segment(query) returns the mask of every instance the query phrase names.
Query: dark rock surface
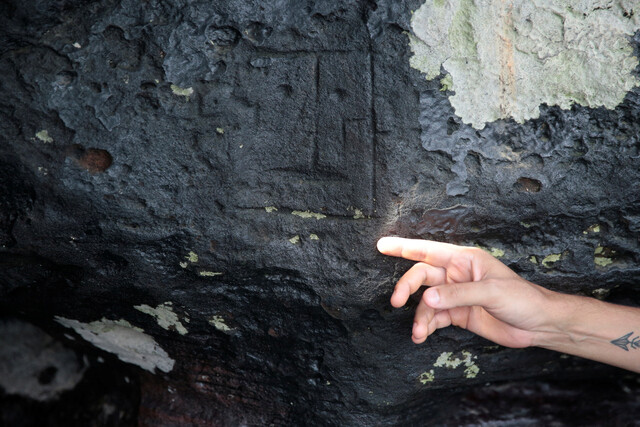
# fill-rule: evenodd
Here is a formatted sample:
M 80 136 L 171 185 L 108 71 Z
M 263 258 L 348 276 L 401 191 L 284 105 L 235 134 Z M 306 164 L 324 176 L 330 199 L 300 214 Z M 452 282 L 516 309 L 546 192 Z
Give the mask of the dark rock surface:
M 459 122 L 440 87 L 409 67 L 408 20 L 420 1 L 243 1 L 204 2 L 28 0 L 0 3 L 0 314 L 31 321 L 87 359 L 88 369 L 79 386 L 47 404 L 1 394 L 0 407 L 7 425 L 81 424 L 138 425 L 465 424 L 565 424 L 634 423 L 628 415 L 639 410 L 637 376 L 603 365 L 537 349 L 504 349 L 454 327 L 440 331 L 419 347 L 410 341 L 412 310 L 393 310 L 387 302 L 394 283 L 411 263 L 385 258 L 375 251 L 375 240 L 390 233 L 486 247 L 527 279 L 554 289 L 638 306 L 640 206 L 640 90 L 634 89 L 616 110 L 544 107 L 540 118 L 522 124 L 500 120 L 479 131 Z M 123 319 L 153 337 L 176 363 L 169 373 L 150 374 L 97 349 L 54 321 L 55 316 L 86 322 Z M 167 301 L 188 332 L 183 335 L 134 307 L 155 307 Z M 434 368 L 433 364 L 444 351 L 464 359 L 465 351 L 479 371 L 475 377 L 459 369 Z M 420 374 L 434 370 L 434 381 L 422 383 Z M 104 416 L 104 400 L 117 409 Z M 571 418 L 562 411 L 574 405 Z

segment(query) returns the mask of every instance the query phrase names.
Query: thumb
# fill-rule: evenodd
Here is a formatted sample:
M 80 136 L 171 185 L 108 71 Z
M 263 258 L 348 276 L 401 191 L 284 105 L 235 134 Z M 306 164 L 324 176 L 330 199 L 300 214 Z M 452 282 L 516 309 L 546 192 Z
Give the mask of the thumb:
M 431 287 L 424 292 L 423 297 L 426 304 L 431 307 L 443 310 L 457 307 L 468 306 L 481 306 L 487 309 L 490 309 L 496 306 L 500 295 L 498 291 L 496 282 L 492 280 L 481 280 L 483 281 L 455 283 Z

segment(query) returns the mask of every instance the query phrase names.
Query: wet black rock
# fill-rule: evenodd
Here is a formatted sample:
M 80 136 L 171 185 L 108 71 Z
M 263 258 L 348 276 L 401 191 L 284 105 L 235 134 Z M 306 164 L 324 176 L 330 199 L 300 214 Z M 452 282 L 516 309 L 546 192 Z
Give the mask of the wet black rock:
M 0 313 L 35 323 L 86 359 L 88 369 L 77 390 L 94 389 L 72 406 L 79 392 L 62 393 L 54 403 L 41 404 L 5 393 L 0 398 L 7 420 L 20 420 L 21 413 L 41 414 L 22 421 L 36 423 L 62 408 L 87 412 L 76 421 L 100 420 L 105 398 L 116 408 L 103 423 L 132 424 L 151 425 L 218 424 L 304 424 L 368 425 L 388 423 L 568 422 L 561 410 L 579 401 L 606 402 L 607 413 L 579 404 L 572 416 L 595 424 L 610 421 L 615 410 L 637 412 L 639 385 L 630 374 L 592 362 L 537 349 L 507 350 L 454 327 L 439 331 L 420 347 L 410 341 L 412 310 L 392 309 L 388 301 L 394 283 L 411 263 L 383 257 L 374 250 L 377 238 L 392 234 L 486 247 L 527 279 L 557 290 L 639 305 L 640 159 L 640 89 L 633 89 L 615 110 L 543 107 L 540 118 L 526 122 L 498 121 L 479 132 L 457 119 L 441 87 L 409 67 L 408 24 L 420 1 L 284 1 L 167 2 L 122 0 L 41 2 L 26 0 L 0 4 Z M 124 334 L 132 329 L 149 336 L 175 363 L 170 373 L 151 374 L 99 350 L 56 321 L 56 316 L 89 324 L 105 319 L 119 323 L 93 323 L 96 331 L 108 325 Z M 447 352 L 465 362 L 457 369 L 434 367 L 437 358 Z M 51 425 L 68 425 L 70 418 L 51 416 Z M 604 386 L 587 388 L 588 397 L 575 392 L 593 381 Z M 56 375 L 41 372 L 44 384 Z M 549 417 L 534 407 L 544 404 Z

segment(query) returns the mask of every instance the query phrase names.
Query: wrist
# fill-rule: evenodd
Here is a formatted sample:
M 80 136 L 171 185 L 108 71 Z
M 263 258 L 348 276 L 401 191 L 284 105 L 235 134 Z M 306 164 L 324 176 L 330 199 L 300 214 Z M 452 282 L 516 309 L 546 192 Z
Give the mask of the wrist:
M 599 332 L 602 325 L 601 312 L 606 304 L 596 299 L 580 296 L 564 294 L 557 292 L 552 292 L 549 296 L 548 319 L 546 326 L 533 337 L 533 346 L 559 351 L 566 351 L 587 341 L 606 339 L 606 336 L 599 336 Z

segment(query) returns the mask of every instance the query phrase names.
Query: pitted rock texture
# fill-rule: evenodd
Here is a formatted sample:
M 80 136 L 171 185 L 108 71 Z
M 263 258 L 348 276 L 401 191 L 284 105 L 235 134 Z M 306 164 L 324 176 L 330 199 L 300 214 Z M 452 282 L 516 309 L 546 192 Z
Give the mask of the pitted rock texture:
M 639 409 L 627 394 L 600 392 L 624 386 L 637 395 L 640 388 L 628 372 L 538 349 L 515 350 L 499 347 L 456 328 L 440 330 L 419 347 L 410 342 L 413 309 L 393 310 L 388 302 L 394 283 L 412 263 L 383 257 L 374 249 L 377 238 L 391 234 L 482 246 L 529 280 L 554 289 L 638 305 L 640 206 L 640 92 L 635 86 L 615 109 L 541 107 L 539 118 L 519 124 L 510 119 L 493 122 L 480 131 L 459 120 L 440 86 L 410 66 L 411 12 L 421 7 L 421 1 L 309 1 L 143 2 L 126 0 L 40 2 L 27 0 L 0 4 L 0 264 L 0 310 L 37 323 L 58 339 L 72 340 L 75 350 L 89 355 L 91 371 L 103 358 L 114 382 L 108 394 L 123 410 L 122 424 L 154 425 L 215 424 L 337 425 L 418 424 L 429 418 L 444 425 L 462 397 L 465 405 L 457 420 L 470 424 L 476 410 L 487 420 L 525 419 L 503 414 L 528 405 L 527 389 L 553 394 L 599 380 L 606 388 L 589 388 L 590 397 L 622 412 Z M 88 325 L 100 319 L 119 319 L 143 330 L 175 362 L 170 372 L 153 374 L 121 361 L 54 321 L 56 316 Z M 488 382 L 496 391 L 524 388 L 507 407 L 480 392 Z M 33 402 L 11 402 L 9 415 L 23 413 Z M 544 401 L 559 416 L 567 401 Z M 581 405 L 585 419 L 598 415 Z M 462 360 L 454 369 L 443 360 Z M 134 422 L 130 404 L 139 404 Z M 543 418 L 531 409 L 532 422 Z

